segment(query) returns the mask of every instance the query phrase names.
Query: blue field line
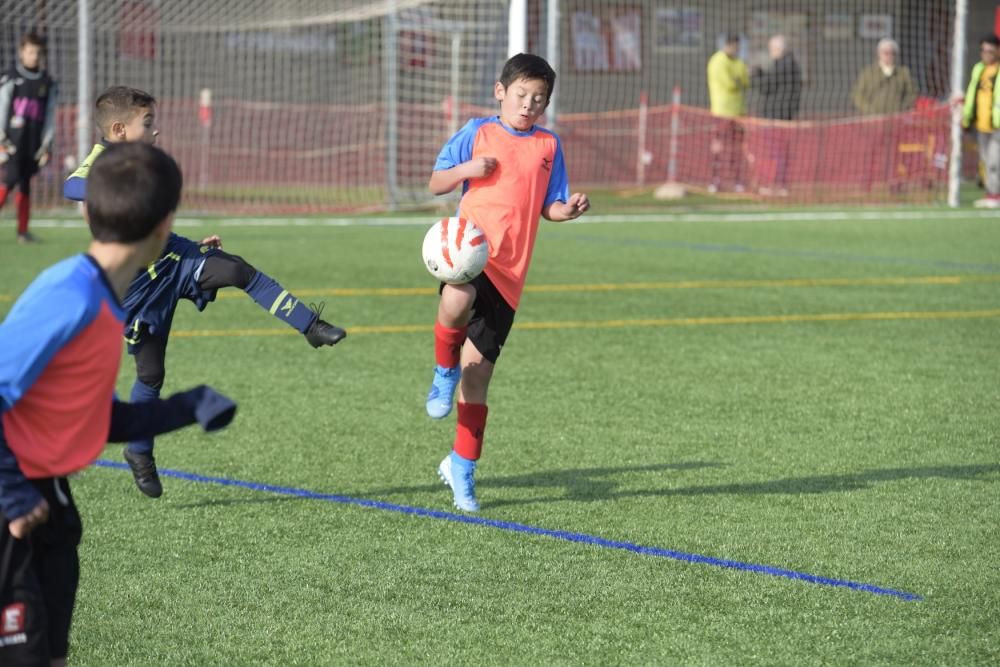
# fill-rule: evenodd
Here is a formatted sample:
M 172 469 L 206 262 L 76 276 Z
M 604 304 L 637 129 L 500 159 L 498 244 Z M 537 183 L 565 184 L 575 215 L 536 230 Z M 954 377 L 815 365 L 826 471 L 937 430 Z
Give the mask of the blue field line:
M 274 494 L 362 507 L 416 516 L 494 528 L 511 532 L 542 536 L 600 547 L 627 551 L 641 555 L 665 558 L 683 562 L 721 567 L 796 580 L 819 585 L 845 588 L 879 595 L 895 597 L 907 601 L 921 601 L 923 596 L 907 592 L 848 580 L 825 577 L 787 569 L 732 560 L 608 539 L 582 533 L 548 529 L 514 522 L 489 519 L 481 516 L 443 511 L 334 494 L 318 493 L 306 489 L 287 487 L 219 477 L 208 476 L 176 470 L 160 469 L 159 475 L 188 481 L 240 488 Z M 128 470 L 128 464 L 101 459 L 94 462 L 97 467 Z
M 927 266 L 947 270 L 965 270 L 989 273 L 1000 273 L 1000 265 L 989 263 L 975 263 L 946 260 L 929 260 L 905 257 L 869 255 L 863 255 L 817 250 L 802 250 L 748 246 L 740 244 L 723 244 L 647 239 L 619 238 L 589 235 L 575 235 L 571 237 L 562 236 L 558 238 L 590 243 L 599 243 L 613 245 L 634 245 L 648 247 L 653 246 L 712 253 L 732 253 L 775 256 L 866 263 Z M 546 237 L 555 236 L 550 232 Z

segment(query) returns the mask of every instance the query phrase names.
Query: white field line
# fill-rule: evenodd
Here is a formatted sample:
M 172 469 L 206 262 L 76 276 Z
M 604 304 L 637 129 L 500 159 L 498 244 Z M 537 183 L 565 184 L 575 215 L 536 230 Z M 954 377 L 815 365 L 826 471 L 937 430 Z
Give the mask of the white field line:
M 588 215 L 567 224 L 680 223 L 742 222 L 794 221 L 807 222 L 869 221 L 975 220 L 994 219 L 1000 222 L 1000 212 L 972 210 L 912 211 L 891 211 L 841 210 L 837 211 L 803 211 L 735 213 L 680 213 L 613 215 Z M 174 220 L 177 227 L 209 226 L 232 227 L 319 227 L 378 226 L 426 226 L 436 217 L 429 214 L 424 216 L 355 218 L 345 217 L 248 217 L 214 218 L 182 217 Z M 30 224 L 40 228 L 81 228 L 85 225 L 80 218 L 36 218 Z M 12 221 L 2 221 L 0 227 L 14 226 Z

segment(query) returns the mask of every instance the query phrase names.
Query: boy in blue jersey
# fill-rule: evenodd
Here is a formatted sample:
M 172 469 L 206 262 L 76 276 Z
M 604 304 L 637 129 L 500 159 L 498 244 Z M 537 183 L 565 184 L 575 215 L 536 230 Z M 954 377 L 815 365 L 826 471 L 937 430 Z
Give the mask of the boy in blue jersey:
M 134 405 L 115 401 L 114 390 L 120 362 L 124 312 L 120 301 L 137 271 L 159 256 L 169 235 L 182 184 L 181 174 L 174 160 L 151 145 L 132 144 L 114 147 L 94 162 L 85 213 L 93 239 L 86 253 L 65 259 L 41 273 L 18 299 L 0 327 L 0 665 L 64 665 L 79 573 L 78 547 L 82 529 L 67 477 L 91 464 L 107 443 L 148 437 L 198 422 L 210 432 L 230 423 L 237 407 L 231 400 L 203 386 L 163 399 Z
M 346 336 L 344 330 L 320 319 L 321 308 L 308 308 L 272 278 L 252 266 L 241 257 L 224 252 L 219 236 L 210 236 L 199 243 L 172 233 L 163 254 L 145 270 L 136 275 L 124 300 L 127 315 L 125 335 L 129 353 L 135 357 L 137 376 L 131 394 L 131 401 L 139 402 L 158 398 L 164 381 L 166 348 L 175 308 L 180 299 L 190 300 L 201 311 L 214 299 L 219 288 L 234 286 L 242 289 L 259 305 L 271 314 L 299 331 L 314 348 L 335 344 Z M 103 92 L 96 101 L 95 120 L 104 138 L 64 184 L 64 195 L 71 200 L 82 200 L 86 192 L 88 171 L 92 162 L 111 144 L 122 142 L 155 143 L 158 133 L 155 127 L 156 100 L 146 92 L 122 86 L 114 86 Z M 146 495 L 155 498 L 163 493 L 153 454 L 154 439 L 131 441 L 124 453 L 138 487 Z

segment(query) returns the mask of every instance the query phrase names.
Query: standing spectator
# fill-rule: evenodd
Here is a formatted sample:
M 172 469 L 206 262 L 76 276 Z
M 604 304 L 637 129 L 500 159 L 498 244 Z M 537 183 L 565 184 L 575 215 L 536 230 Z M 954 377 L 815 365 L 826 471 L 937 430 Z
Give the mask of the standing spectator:
M 767 69 L 755 68 L 753 82 L 761 96 L 761 115 L 768 119 L 787 121 L 793 120 L 798 114 L 802 87 L 802 75 L 801 68 L 788 48 L 786 38 L 782 35 L 774 35 L 769 40 L 768 47 L 771 64 Z M 786 128 L 770 127 L 766 129 L 765 140 L 774 166 L 773 187 L 760 187 L 760 193 L 764 195 L 775 194 L 782 196 L 787 195 L 787 175 L 789 148 L 789 139 Z
M 722 185 L 723 153 L 727 158 L 727 165 L 734 179 L 734 191 L 743 192 L 744 130 L 738 118 L 745 114 L 745 92 L 749 85 L 749 77 L 745 63 L 738 57 L 740 38 L 737 33 L 728 33 L 723 47 L 710 58 L 707 65 L 707 79 L 710 99 L 711 113 L 719 119 L 710 146 L 712 165 L 712 180 L 709 186 L 709 192 L 717 192 Z
M 980 49 L 981 59 L 973 68 L 964 101 L 962 124 L 965 129 L 973 129 L 977 132 L 979 155 L 985 169 L 985 197 L 976 201 L 974 206 L 984 208 L 1000 208 L 1000 98 L 997 94 L 996 87 L 997 76 L 1000 69 L 1000 58 L 998 54 L 1000 39 L 994 34 L 989 34 L 980 41 Z
M 864 115 L 879 115 L 896 113 L 912 109 L 917 97 L 917 91 L 908 68 L 898 64 L 899 47 L 896 41 L 890 38 L 883 38 L 877 45 L 877 61 L 862 70 L 853 88 L 852 99 L 857 109 Z
M 899 45 L 890 38 L 884 38 L 877 44 L 877 62 L 863 69 L 859 75 L 852 92 L 852 99 L 857 109 L 864 115 L 883 115 L 899 113 L 912 109 L 918 93 L 907 67 L 898 64 Z M 869 191 L 876 182 L 887 182 L 890 192 L 900 191 L 900 185 L 895 182 L 894 168 L 897 149 L 896 130 L 899 124 L 894 121 L 881 120 L 866 126 L 868 136 L 861 138 L 869 147 L 866 157 L 867 166 L 863 167 L 865 186 Z
M 0 75 L 0 162 L 6 162 L 5 176 L 0 187 L 0 208 L 4 204 L 11 189 L 18 186 L 15 198 L 18 242 L 29 243 L 37 240 L 28 230 L 30 214 L 30 179 L 49 161 L 55 128 L 56 84 L 42 66 L 45 46 L 45 39 L 32 31 L 21 37 L 18 53 L 18 61 L 12 69 Z

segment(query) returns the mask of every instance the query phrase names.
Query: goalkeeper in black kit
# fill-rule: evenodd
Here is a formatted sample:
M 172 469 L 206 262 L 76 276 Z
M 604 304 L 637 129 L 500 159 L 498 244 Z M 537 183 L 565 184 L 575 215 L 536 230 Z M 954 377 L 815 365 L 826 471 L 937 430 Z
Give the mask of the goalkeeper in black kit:
M 49 161 L 55 129 L 56 83 L 42 66 L 45 49 L 45 39 L 32 31 L 21 37 L 18 52 L 18 60 L 14 67 L 0 75 L 0 162 L 5 163 L 3 180 L 0 186 L 0 209 L 4 205 L 10 192 L 17 187 L 14 198 L 17 223 L 17 240 L 21 243 L 30 243 L 38 240 L 28 231 L 31 203 L 30 180 Z

